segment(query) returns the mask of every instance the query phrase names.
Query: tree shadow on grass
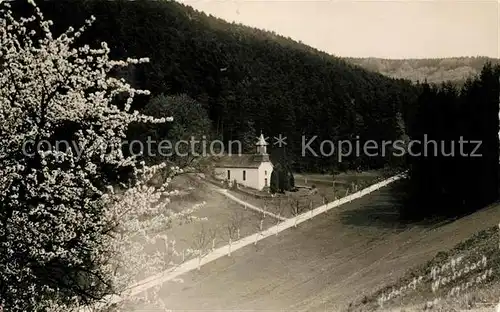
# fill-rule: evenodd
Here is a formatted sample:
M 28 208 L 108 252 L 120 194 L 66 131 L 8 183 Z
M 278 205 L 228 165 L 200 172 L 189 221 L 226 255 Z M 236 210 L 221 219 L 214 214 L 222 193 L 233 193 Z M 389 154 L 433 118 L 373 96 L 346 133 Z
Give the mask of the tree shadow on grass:
M 456 219 L 449 219 L 436 217 L 423 220 L 412 220 L 404 219 L 400 213 L 405 204 L 406 199 L 405 194 L 404 182 L 399 181 L 365 196 L 359 200 L 353 202 L 353 208 L 344 210 L 339 212 L 341 222 L 347 225 L 363 227 L 369 227 L 388 228 L 400 230 L 416 226 L 424 228 L 432 228 L 437 226 L 441 226 L 447 223 L 452 222 Z

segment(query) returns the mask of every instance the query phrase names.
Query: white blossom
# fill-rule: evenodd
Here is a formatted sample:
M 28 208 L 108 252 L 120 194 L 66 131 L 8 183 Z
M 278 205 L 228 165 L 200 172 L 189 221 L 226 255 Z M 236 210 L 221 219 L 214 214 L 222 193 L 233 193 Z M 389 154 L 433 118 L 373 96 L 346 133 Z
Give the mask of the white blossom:
M 72 311 L 79 306 L 96 304 L 95 300 L 83 301 L 91 298 L 68 290 L 64 283 L 72 283 L 75 278 L 83 285 L 82 291 L 96 294 L 98 298 L 108 294 L 119 294 L 145 274 L 163 269 L 173 262 L 159 254 L 150 255 L 145 252 L 143 242 L 152 240 L 176 218 L 188 218 L 198 206 L 177 214 L 168 209 L 170 192 L 166 187 L 170 180 L 160 187 L 150 187 L 147 183 L 158 170 L 167 170 L 164 165 L 149 167 L 122 153 L 121 147 L 128 125 L 134 122 L 162 123 L 173 119 L 157 119 L 129 111 L 135 95 L 149 95 L 148 90 L 135 90 L 122 79 L 110 76 L 113 68 L 148 62 L 149 58 L 131 59 L 124 61 L 110 60 L 108 44 L 102 43 L 98 50 L 86 45 L 78 48 L 74 47 L 75 40 L 96 20 L 93 16 L 79 29 L 70 28 L 58 37 L 54 37 L 50 29 L 52 22 L 45 19 L 33 0 L 28 0 L 33 6 L 35 15 L 25 18 L 15 18 L 7 5 L 0 13 L 0 161 L 0 285 L 6 285 L 0 294 L 0 307 L 9 311 Z M 71 145 L 69 150 L 56 150 L 45 147 L 32 153 L 23 152 L 26 142 L 51 142 L 62 132 L 70 137 Z M 116 171 L 123 169 L 129 170 L 133 182 L 119 186 L 109 183 L 103 172 L 104 166 Z M 118 109 L 114 100 L 121 94 L 128 94 L 124 109 Z M 172 176 L 183 169 L 171 168 Z M 39 281 L 41 276 L 46 276 L 44 282 Z

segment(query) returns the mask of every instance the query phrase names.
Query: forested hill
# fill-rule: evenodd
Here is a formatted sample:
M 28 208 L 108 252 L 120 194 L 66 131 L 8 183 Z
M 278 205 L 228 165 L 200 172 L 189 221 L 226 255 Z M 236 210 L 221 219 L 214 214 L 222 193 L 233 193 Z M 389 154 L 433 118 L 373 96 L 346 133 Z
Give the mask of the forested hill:
M 486 57 L 456 57 L 452 58 L 420 59 L 393 59 L 371 58 L 346 58 L 349 62 L 363 67 L 368 70 L 379 72 L 390 77 L 406 79 L 423 82 L 425 79 L 430 83 L 441 83 L 446 81 L 450 81 L 458 85 L 462 85 L 466 80 L 480 73 L 484 65 L 488 62 L 495 64 L 500 64 L 500 59 L 494 59 Z
M 136 86 L 150 89 L 153 95 L 185 93 L 203 104 L 208 111 L 213 124 L 213 131 L 225 140 L 254 138 L 261 130 L 270 137 L 281 134 L 287 137 L 287 153 L 297 169 L 322 170 L 340 164 L 334 157 L 301 156 L 302 136 L 310 137 L 317 135 L 319 139 L 340 140 L 360 136 L 361 141 L 370 139 L 389 140 L 399 138 L 403 131 L 404 108 L 417 98 L 417 90 L 409 81 L 395 80 L 367 70 L 274 33 L 229 23 L 197 11 L 180 3 L 165 1 L 122 1 L 60 0 L 40 3 L 43 12 L 62 30 L 69 26 L 79 26 L 92 14 L 96 16 L 96 22 L 82 39 L 86 43 L 107 41 L 116 57 L 150 57 L 151 63 L 134 69 L 130 74 Z M 387 160 L 375 157 L 354 157 L 350 160 L 344 159 L 341 165 L 355 167 L 382 166 Z M 319 153 L 319 143 L 310 145 Z M 138 109 L 146 103 L 138 102 Z

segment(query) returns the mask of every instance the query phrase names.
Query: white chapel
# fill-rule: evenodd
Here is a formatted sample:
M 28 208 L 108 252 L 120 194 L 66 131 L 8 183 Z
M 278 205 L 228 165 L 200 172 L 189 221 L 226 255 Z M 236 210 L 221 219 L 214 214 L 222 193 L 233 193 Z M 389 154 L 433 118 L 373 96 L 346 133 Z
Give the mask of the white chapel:
M 219 158 L 215 166 L 215 174 L 216 178 L 233 182 L 252 188 L 259 190 L 263 190 L 265 187 L 269 187 L 273 166 L 269 158 L 267 151 L 267 143 L 262 133 L 261 134 L 256 144 L 256 150 L 255 154 L 248 154 L 226 155 Z

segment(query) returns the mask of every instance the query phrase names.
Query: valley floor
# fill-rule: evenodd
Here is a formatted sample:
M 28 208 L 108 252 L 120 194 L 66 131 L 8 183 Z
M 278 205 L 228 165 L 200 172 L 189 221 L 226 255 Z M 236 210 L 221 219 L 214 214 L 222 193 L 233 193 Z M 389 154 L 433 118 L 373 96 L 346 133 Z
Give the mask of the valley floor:
M 181 276 L 183 283 L 168 282 L 163 285 L 160 291 L 161 298 L 170 309 L 208 311 L 223 310 L 284 311 L 346 311 L 350 303 L 361 300 L 383 286 L 394 283 L 409 269 L 433 258 L 437 252 L 449 249 L 478 231 L 499 224 L 500 210 L 494 206 L 448 224 L 433 227 L 422 225 L 402 225 L 397 223 L 395 203 L 389 186 L 352 202 L 341 206 L 301 224 L 295 229 L 290 229 L 258 242 L 256 246 L 248 246 L 233 253 L 231 257 L 226 257 L 204 265 L 200 271 L 193 271 Z M 135 311 L 145 311 L 147 307 L 143 306 Z M 146 311 L 158 311 L 148 306 Z

